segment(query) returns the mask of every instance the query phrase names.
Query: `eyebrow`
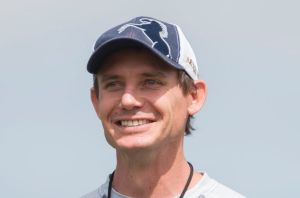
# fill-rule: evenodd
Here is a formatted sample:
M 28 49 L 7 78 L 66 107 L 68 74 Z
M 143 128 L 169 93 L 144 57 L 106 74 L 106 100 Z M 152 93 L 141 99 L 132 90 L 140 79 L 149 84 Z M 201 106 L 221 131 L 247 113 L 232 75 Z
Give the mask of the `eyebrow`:
M 141 76 L 146 77 L 157 77 L 166 78 L 167 76 L 168 75 L 164 72 L 159 71 L 155 72 L 146 72 L 141 74 Z
M 116 79 L 119 79 L 121 77 L 118 75 L 101 75 L 100 77 L 100 81 L 103 82 Z
M 155 77 L 166 78 L 167 76 L 166 72 L 156 71 L 158 72 L 144 72 L 140 74 L 140 76 L 145 77 Z M 100 81 L 103 82 L 110 80 L 113 80 L 123 78 L 119 75 L 113 75 L 105 74 L 100 76 Z

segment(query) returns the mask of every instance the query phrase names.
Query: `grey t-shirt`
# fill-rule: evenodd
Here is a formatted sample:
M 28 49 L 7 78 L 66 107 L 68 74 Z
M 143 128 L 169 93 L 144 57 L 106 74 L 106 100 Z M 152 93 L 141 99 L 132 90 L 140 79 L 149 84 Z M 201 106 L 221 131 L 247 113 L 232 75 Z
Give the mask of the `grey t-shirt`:
M 246 197 L 242 195 L 225 186 L 222 184 L 211 178 L 205 173 L 201 179 L 195 186 L 191 188 L 186 192 L 185 197 L 192 198 L 244 198 Z M 82 197 L 80 198 L 107 198 L 108 185 L 109 181 L 108 178 L 105 183 L 95 190 L 89 193 Z M 123 195 L 116 191 L 117 190 L 112 189 L 112 192 L 111 197 L 114 198 L 130 198 L 129 196 Z M 174 197 L 174 198 L 178 198 L 180 196 L 179 195 Z

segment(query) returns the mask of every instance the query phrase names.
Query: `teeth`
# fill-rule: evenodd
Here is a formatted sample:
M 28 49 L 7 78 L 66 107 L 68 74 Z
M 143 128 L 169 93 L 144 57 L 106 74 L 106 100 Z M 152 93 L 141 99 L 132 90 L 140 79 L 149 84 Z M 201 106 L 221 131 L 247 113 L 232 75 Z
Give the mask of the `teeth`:
M 147 120 L 122 120 L 121 123 L 122 126 L 127 127 L 137 126 L 142 125 L 147 123 Z

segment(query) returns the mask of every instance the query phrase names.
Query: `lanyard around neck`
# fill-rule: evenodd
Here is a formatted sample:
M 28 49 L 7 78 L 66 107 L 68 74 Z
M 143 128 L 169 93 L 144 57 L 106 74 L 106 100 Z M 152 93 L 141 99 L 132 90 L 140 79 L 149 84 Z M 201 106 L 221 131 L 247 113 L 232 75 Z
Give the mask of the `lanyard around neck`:
M 187 181 L 182 192 L 181 191 L 181 196 L 180 194 L 179 198 L 183 198 L 190 184 L 193 174 L 193 168 L 192 164 L 188 162 L 188 164 L 190 168 L 190 173 Z M 108 198 L 111 198 L 112 186 L 113 179 L 114 175 L 114 172 L 112 172 L 109 177 L 109 181 L 108 194 Z

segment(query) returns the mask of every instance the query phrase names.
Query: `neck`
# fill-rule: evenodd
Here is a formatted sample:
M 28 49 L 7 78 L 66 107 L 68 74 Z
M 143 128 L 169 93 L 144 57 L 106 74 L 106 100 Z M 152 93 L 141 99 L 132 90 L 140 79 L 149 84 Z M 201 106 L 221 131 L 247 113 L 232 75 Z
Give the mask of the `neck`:
M 139 197 L 143 198 L 156 197 L 172 197 L 180 194 L 182 191 L 187 181 L 190 172 L 190 168 L 184 157 L 182 141 L 177 144 L 177 146 L 171 145 L 168 148 L 165 144 L 164 147 L 146 151 L 145 150 L 136 152 L 117 151 L 117 166 L 115 172 L 113 183 L 113 187 L 122 194 L 132 197 Z M 200 178 L 200 174 L 195 173 L 189 187 L 193 186 Z

